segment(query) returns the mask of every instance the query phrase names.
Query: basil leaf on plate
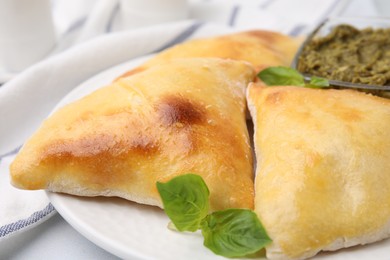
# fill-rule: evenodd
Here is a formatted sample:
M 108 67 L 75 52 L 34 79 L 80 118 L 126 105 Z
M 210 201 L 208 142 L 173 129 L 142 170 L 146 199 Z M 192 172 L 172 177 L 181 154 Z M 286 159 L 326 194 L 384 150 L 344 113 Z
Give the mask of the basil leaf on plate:
M 186 174 L 174 178 L 166 183 L 157 182 L 157 188 L 160 194 L 163 203 L 164 209 L 178 231 L 189 231 L 193 232 L 199 229 L 201 221 L 206 217 L 209 211 L 209 191 L 207 186 L 203 180 L 199 175 L 191 174 Z
M 284 67 L 278 66 L 280 67 L 270 67 L 265 69 L 260 72 L 259 72 L 258 76 L 263 82 L 269 86 L 304 86 L 305 84 L 303 76 L 298 72 L 292 68 Z
M 329 83 L 326 79 L 314 76 L 312 78 L 311 76 L 310 82 L 304 87 L 315 88 L 320 88 L 329 87 Z
M 271 240 L 259 220 L 257 216 L 253 211 L 244 209 L 227 209 L 229 210 L 217 211 L 207 216 L 202 222 L 201 228 L 204 239 L 204 245 L 216 254 L 228 257 L 234 257 L 243 256 L 254 253 L 258 251 L 271 242 Z
M 201 229 L 204 240 L 204 245 L 216 254 L 228 257 L 234 257 L 245 256 L 257 253 L 267 245 L 271 240 L 254 212 L 248 209 L 228 209 L 208 214 L 209 208 L 209 191 L 206 184 L 200 176 L 193 174 L 188 174 L 176 177 L 165 183 L 157 182 L 157 187 L 163 202 L 164 208 L 166 213 L 172 221 L 168 227 L 173 230 L 184 231 L 194 231 Z
M 314 76 L 311 78 L 309 83 L 305 83 L 304 77 L 300 73 L 294 69 L 286 67 L 269 67 L 265 69 L 258 73 L 258 77 L 268 86 L 298 86 L 310 88 L 320 88 L 329 87 L 329 83 L 326 79 Z

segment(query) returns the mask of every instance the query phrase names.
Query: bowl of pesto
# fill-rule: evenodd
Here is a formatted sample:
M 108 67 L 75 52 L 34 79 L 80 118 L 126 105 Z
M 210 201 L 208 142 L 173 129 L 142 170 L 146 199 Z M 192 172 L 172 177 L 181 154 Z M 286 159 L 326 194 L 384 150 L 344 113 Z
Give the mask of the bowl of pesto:
M 369 18 L 371 17 L 357 18 L 340 17 L 338 18 L 329 18 L 319 25 L 308 37 L 304 42 L 298 51 L 294 59 L 292 66 L 304 75 L 308 80 L 313 76 L 327 78 L 332 88 L 351 88 L 365 91 L 382 96 L 390 97 L 390 19 L 386 18 Z

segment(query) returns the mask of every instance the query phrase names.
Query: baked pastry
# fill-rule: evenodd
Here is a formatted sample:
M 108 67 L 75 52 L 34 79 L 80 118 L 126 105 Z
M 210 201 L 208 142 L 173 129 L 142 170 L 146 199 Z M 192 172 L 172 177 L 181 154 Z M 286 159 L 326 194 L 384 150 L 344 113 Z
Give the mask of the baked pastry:
M 195 173 L 201 175 L 210 189 L 211 210 L 218 210 L 232 207 L 245 208 L 253 208 L 253 174 L 252 158 L 245 118 L 245 91 L 247 84 L 256 76 L 253 68 L 248 63 L 218 59 L 183 59 L 155 67 L 131 77 L 124 78 L 98 90 L 83 98 L 60 109 L 48 118 L 20 151 L 10 168 L 12 185 L 24 189 L 43 189 L 83 196 L 117 196 L 140 203 L 162 206 L 156 187 L 156 181 L 165 182 L 175 176 L 187 173 Z
M 215 37 L 191 40 L 181 44 L 176 45 L 160 53 L 142 65 L 128 72 L 120 77 L 128 76 L 137 73 L 155 65 L 162 64 L 170 60 L 177 58 L 208 57 L 213 57 L 238 60 L 246 61 L 250 63 L 255 67 L 257 71 L 261 70 L 269 66 L 288 66 L 290 65 L 297 50 L 301 43 L 301 39 L 291 37 L 275 32 L 260 30 L 249 31 Z
M 250 84 L 247 94 L 248 104 L 254 123 L 255 134 L 254 139 L 257 164 L 255 183 L 255 210 L 273 241 L 267 248 L 267 257 L 271 259 L 302 259 L 310 257 L 322 250 L 331 250 L 374 242 L 390 236 L 390 139 L 387 134 L 390 127 L 390 100 L 351 90 L 324 90 L 295 87 L 262 87 L 256 84 Z

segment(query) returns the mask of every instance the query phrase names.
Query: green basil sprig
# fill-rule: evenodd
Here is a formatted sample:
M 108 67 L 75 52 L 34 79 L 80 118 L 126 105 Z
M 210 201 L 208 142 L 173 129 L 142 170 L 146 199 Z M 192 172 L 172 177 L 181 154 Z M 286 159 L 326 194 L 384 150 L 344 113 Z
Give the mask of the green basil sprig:
M 168 216 L 174 224 L 178 231 L 189 231 L 193 232 L 199 229 L 200 223 L 207 215 L 209 211 L 209 191 L 207 186 L 201 177 L 192 173 L 174 178 L 166 183 L 157 182 L 157 188 L 162 199 L 165 211 Z
M 320 88 L 329 87 L 329 83 L 328 80 L 319 77 L 313 76 L 311 78 L 309 83 L 305 85 L 305 87 L 314 88 Z
M 259 72 L 258 76 L 263 82 L 269 86 L 298 86 L 312 88 L 320 88 L 329 87 L 329 83 L 326 79 L 313 76 L 310 80 L 310 82 L 306 83 L 303 76 L 297 71 L 291 68 L 279 66 L 277 67 L 269 67 Z
M 204 238 L 204 245 L 217 254 L 227 257 L 238 257 L 243 256 L 257 252 L 271 242 L 265 230 L 258 219 L 256 214 L 252 210 L 236 209 L 226 209 L 228 210 L 214 212 L 206 217 L 202 223 L 201 227 Z
M 216 254 L 228 257 L 237 257 L 252 254 L 257 252 L 271 242 L 271 240 L 254 212 L 247 209 L 229 209 L 208 214 L 209 208 L 209 191 L 205 182 L 199 175 L 191 174 L 186 174 L 174 178 L 168 182 L 164 183 L 157 182 L 157 188 L 159 192 L 164 206 L 164 209 L 178 231 L 189 231 L 194 232 L 200 228 L 204 237 L 204 245 Z

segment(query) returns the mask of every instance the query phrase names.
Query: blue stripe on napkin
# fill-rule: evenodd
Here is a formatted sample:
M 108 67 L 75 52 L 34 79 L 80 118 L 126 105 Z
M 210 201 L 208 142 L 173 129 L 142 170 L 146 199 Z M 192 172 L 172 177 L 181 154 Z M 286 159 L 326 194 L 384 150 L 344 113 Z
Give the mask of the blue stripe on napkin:
M 306 25 L 302 24 L 297 24 L 299 25 L 294 26 L 292 30 L 289 33 L 289 35 L 295 37 L 299 35 L 300 35 L 301 31 L 302 33 L 305 28 L 306 30 Z
M 31 216 L 25 219 L 20 220 L 16 222 L 5 225 L 1 227 L 0 228 L 0 239 L 5 237 L 10 234 L 22 229 L 28 226 L 32 225 L 36 223 L 44 218 L 51 216 L 52 214 L 56 212 L 55 209 L 51 203 L 49 203 L 44 209 L 33 213 Z
M 72 32 L 73 32 L 81 27 L 85 24 L 87 20 L 87 16 L 83 16 L 85 17 L 82 17 L 78 19 L 70 25 L 66 31 L 65 31 L 64 35 L 68 34 Z
M 260 7 L 261 9 L 265 9 L 273 2 L 275 1 L 273 0 L 267 0 L 261 4 Z
M 156 53 L 164 50 L 175 45 L 184 41 L 187 39 L 197 31 L 203 24 L 202 22 L 197 22 L 193 24 L 189 27 L 189 28 L 182 32 L 177 36 L 167 43 L 161 47 L 151 53 Z
M 324 20 L 328 18 L 328 17 L 334 10 L 338 4 L 339 2 L 339 0 L 335 0 L 330 6 L 323 14 L 319 21 L 320 23 L 324 21 Z
M 116 16 L 118 13 L 120 9 L 120 5 L 121 4 L 117 3 L 112 11 L 108 22 L 105 29 L 105 32 L 108 33 L 112 31 L 113 24 Z
M 229 20 L 228 25 L 230 26 L 234 26 L 236 21 L 237 16 L 240 9 L 240 6 L 236 5 L 235 5 L 232 10 Z
M 0 162 L 3 158 L 17 154 L 22 147 L 23 146 L 20 146 L 16 148 L 15 149 L 4 154 L 0 155 Z

